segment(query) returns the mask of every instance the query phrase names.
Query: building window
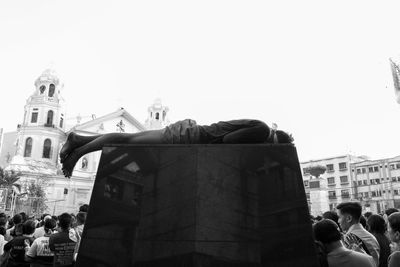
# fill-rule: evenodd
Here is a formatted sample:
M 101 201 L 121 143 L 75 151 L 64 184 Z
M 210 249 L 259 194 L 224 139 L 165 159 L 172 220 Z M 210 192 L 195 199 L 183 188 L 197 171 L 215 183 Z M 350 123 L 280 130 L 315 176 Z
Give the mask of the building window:
M 31 121 L 31 123 L 36 123 L 38 118 L 38 112 L 32 112 Z
M 400 176 L 398 176 L 397 179 L 398 182 L 400 182 Z
M 43 94 L 46 88 L 45 85 L 41 85 L 39 91 L 40 89 L 40 94 Z
M 393 170 L 395 169 L 395 165 L 394 164 L 390 164 L 390 169 Z
M 310 188 L 319 188 L 320 186 L 320 182 L 318 181 L 310 181 L 309 184 Z
M 156 112 L 155 117 L 156 120 L 159 120 L 159 114 L 160 113 Z
M 374 166 L 373 168 L 374 172 L 378 172 L 379 171 L 379 167 L 378 166 Z
M 304 186 L 307 187 L 309 186 L 309 181 L 308 180 L 304 180 Z
M 348 176 L 340 176 L 340 180 L 341 184 L 348 183 Z
M 307 168 L 303 168 L 303 175 L 308 175 L 309 174 L 308 170 L 310 169 Z
M 327 164 L 326 166 L 327 172 L 333 172 L 334 170 L 334 165 L 332 164 Z
M 366 185 L 368 185 L 367 180 L 363 180 L 363 184 Z
M 399 193 L 400 192 L 396 189 L 393 190 L 394 194 L 394 195 L 398 195 Z
M 306 198 L 309 199 L 310 199 L 310 193 L 306 193 Z
M 368 198 L 369 197 L 369 193 L 368 192 L 364 192 L 364 198 Z
M 336 199 L 336 191 L 328 191 L 328 198 L 331 199 Z
M 47 126 L 51 126 L 53 123 L 53 112 L 54 111 L 50 110 L 48 112 L 46 124 Z
M 63 117 L 61 117 L 60 120 L 59 127 L 62 128 L 63 126 Z
M 339 163 L 339 170 L 347 170 L 347 163 L 346 162 L 343 162 Z
M 392 181 L 395 182 L 397 181 L 396 177 L 392 177 Z
M 376 183 L 376 184 L 380 184 L 380 179 L 375 179 Z
M 376 196 L 376 191 L 372 191 L 371 194 L 372 197 L 376 197 L 377 195 Z
M 362 185 L 362 181 L 360 179 L 358 182 L 359 187 L 360 186 Z
M 335 184 L 335 178 L 333 177 L 328 177 L 327 180 L 328 184 Z
M 53 97 L 54 95 L 55 89 L 55 85 L 54 84 L 50 84 L 49 89 L 48 97 L 49 95 L 49 97 Z
M 361 169 L 359 168 L 357 168 L 357 174 L 361 174 Z
M 83 169 L 87 169 L 88 165 L 88 161 L 86 157 L 85 156 L 82 160 L 81 164 L 81 168 Z
M 374 179 L 370 179 L 370 184 L 375 184 L 375 180 Z
M 373 172 L 373 167 L 372 166 L 368 168 L 369 173 L 370 172 Z
M 341 194 L 342 198 L 350 198 L 349 190 L 341 190 Z
M 366 168 L 363 168 L 361 169 L 362 173 L 366 173 Z
M 25 157 L 31 157 L 32 148 L 32 144 L 33 142 L 31 137 L 28 137 L 25 142 L 24 158 Z
M 396 163 L 396 169 L 400 169 L 400 163 Z
M 45 139 L 43 147 L 43 152 L 42 157 L 45 158 L 50 158 L 51 150 L 51 140 L 49 139 Z

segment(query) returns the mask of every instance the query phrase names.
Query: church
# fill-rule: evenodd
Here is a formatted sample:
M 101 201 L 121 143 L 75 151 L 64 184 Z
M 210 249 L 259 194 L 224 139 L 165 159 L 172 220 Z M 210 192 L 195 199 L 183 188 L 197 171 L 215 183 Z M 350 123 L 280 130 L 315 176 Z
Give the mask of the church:
M 169 124 L 168 107 L 163 106 L 160 99 L 156 99 L 153 104 L 149 106 L 147 119 L 143 124 L 122 107 L 117 110 L 103 116 L 97 117 L 93 116 L 87 121 L 81 121 L 82 118 L 78 118 L 75 124 L 69 126 L 66 122 L 65 102 L 62 96 L 63 84 L 59 79 L 57 73 L 51 69 L 47 69 L 34 81 L 34 92 L 27 100 L 25 105 L 23 121 L 18 124 L 16 131 L 3 133 L 0 137 L 0 166 L 6 170 L 20 172 L 21 174 L 20 183 L 32 180 L 37 181 L 44 181 L 46 185 L 46 204 L 48 213 L 57 215 L 63 212 L 76 213 L 80 205 L 89 203 L 100 157 L 101 151 L 90 153 L 81 158 L 77 163 L 72 178 L 65 178 L 61 170 L 62 166 L 59 160 L 59 152 L 66 139 L 69 132 L 73 131 L 81 135 L 93 135 L 114 132 L 123 132 L 132 133 L 163 128 Z M 33 211 L 19 207 L 20 211 L 15 207 L 15 212 L 24 211 L 29 213 Z M 24 195 L 22 190 L 19 195 Z

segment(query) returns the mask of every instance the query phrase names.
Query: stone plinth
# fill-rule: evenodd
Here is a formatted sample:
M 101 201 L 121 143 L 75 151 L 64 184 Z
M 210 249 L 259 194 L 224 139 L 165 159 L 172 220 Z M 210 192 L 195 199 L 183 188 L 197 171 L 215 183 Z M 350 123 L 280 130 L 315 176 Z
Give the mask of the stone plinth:
M 78 266 L 181 266 L 318 266 L 311 235 L 311 227 L 308 208 L 295 146 L 287 145 L 263 145 L 186 145 L 118 146 L 104 148 L 90 204 L 90 210 L 84 232 L 78 259 Z

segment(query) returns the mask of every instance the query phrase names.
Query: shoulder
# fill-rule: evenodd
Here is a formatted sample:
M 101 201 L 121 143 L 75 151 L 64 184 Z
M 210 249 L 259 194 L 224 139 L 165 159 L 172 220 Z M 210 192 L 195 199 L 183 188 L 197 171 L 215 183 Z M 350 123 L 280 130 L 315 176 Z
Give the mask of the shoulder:
M 395 267 L 400 265 L 400 251 L 396 251 L 394 252 L 389 256 L 388 261 L 388 267 Z
M 352 251 L 351 254 L 353 258 L 359 265 L 360 266 L 375 266 L 375 263 L 373 257 L 369 255 L 360 252 L 354 251 Z

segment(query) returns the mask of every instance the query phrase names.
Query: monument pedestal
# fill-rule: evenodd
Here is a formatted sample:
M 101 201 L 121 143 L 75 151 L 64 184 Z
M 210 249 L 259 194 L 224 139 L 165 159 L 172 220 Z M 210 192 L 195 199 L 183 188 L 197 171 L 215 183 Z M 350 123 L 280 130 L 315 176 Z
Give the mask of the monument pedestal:
M 78 256 L 77 266 L 133 266 L 137 267 L 194 266 L 319 266 L 313 244 L 309 214 L 300 168 L 295 147 L 291 145 L 269 145 L 263 144 L 251 145 L 237 144 L 233 145 L 220 144 L 216 145 L 157 145 L 113 146 L 104 148 L 90 204 L 90 208 Z

